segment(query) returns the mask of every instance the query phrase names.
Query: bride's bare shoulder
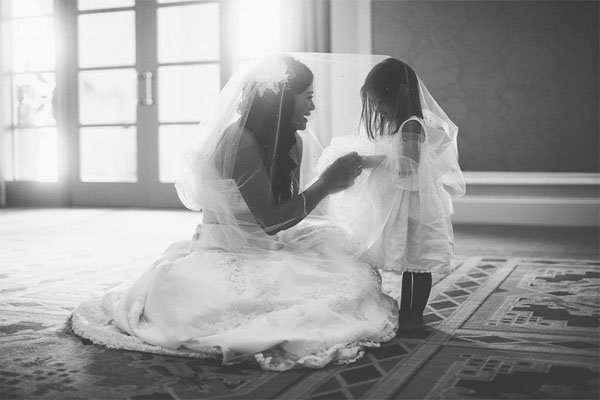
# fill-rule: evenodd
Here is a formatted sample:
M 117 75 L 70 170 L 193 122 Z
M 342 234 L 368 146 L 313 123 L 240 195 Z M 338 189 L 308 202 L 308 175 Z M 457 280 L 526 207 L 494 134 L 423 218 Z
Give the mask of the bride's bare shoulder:
M 237 148 L 237 152 L 244 156 L 254 156 L 260 154 L 260 147 L 257 140 L 254 135 L 253 132 L 246 128 L 243 128 L 240 134 L 239 140 Z
M 223 144 L 222 157 L 225 159 L 229 157 L 234 160 L 234 170 L 238 173 L 246 173 L 249 171 L 254 171 L 262 166 L 263 162 L 263 154 L 259 145 L 253 133 L 246 128 L 241 128 L 233 124 L 228 127 L 224 137 L 227 138 Z M 225 155 L 229 152 L 229 156 Z
M 238 154 L 242 150 L 246 151 L 251 150 L 258 150 L 258 144 L 252 132 L 248 129 L 244 127 L 240 128 L 237 123 L 232 123 L 227 127 L 221 140 L 221 149 L 237 149 Z

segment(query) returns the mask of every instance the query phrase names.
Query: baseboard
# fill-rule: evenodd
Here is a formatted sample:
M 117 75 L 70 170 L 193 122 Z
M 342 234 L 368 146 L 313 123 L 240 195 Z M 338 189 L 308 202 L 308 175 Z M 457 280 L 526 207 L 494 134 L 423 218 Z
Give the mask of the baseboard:
M 493 224 L 559 226 L 600 227 L 600 173 L 521 173 L 499 172 L 472 172 L 464 174 L 467 185 L 467 195 L 454 201 L 455 211 L 453 218 L 453 223 L 478 224 Z
M 520 225 L 600 227 L 600 201 L 596 199 L 564 198 L 511 198 L 495 196 L 466 196 L 456 200 L 454 204 L 455 210 L 452 219 L 454 223 L 477 224 L 497 224 Z
M 575 186 L 600 187 L 600 173 L 557 172 L 522 172 L 484 171 L 470 171 L 464 173 L 465 180 L 467 185 L 488 186 L 492 185 L 523 186 L 565 186 L 563 187 Z

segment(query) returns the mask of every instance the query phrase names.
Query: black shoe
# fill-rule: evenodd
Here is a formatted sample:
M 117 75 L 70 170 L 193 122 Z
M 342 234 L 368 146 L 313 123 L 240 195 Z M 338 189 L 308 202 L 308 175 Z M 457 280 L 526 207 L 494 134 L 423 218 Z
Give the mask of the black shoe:
M 408 330 L 417 330 L 424 329 L 426 325 L 422 314 L 414 315 L 416 314 L 412 313 L 408 315 L 409 316 L 405 319 L 405 323 L 403 325 L 403 329 Z

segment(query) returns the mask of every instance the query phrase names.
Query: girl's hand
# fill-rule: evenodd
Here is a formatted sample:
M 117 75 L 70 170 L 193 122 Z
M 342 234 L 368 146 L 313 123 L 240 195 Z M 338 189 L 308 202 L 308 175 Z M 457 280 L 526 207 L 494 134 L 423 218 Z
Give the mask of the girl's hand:
M 363 166 L 363 158 L 356 152 L 351 152 L 339 158 L 335 161 L 321 174 L 320 179 L 326 188 L 328 193 L 332 194 L 346 189 L 354 184 L 354 180 L 361 174 Z

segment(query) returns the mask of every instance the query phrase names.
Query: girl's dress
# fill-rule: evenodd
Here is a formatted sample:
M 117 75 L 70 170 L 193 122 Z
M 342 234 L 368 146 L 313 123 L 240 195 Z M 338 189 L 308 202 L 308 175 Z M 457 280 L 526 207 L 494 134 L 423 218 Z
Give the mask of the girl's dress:
M 425 118 L 412 117 L 403 124 L 397 134 L 387 136 L 371 141 L 363 137 L 351 136 L 335 138 L 323 153 L 320 163 L 323 167 L 344 153 L 356 151 L 361 155 L 384 155 L 385 159 L 380 165 L 372 169 L 364 169 L 353 187 L 330 197 L 328 215 L 332 216 L 333 222 L 348 230 L 356 243 L 364 249 L 363 257 L 371 263 L 385 270 L 448 273 L 452 267 L 454 240 L 451 219 L 453 194 L 462 194 L 459 183 L 463 181 L 458 164 L 455 149 L 450 138 L 439 124 L 443 122 L 424 109 Z M 418 142 L 418 160 L 406 155 L 405 147 L 409 145 L 403 134 L 406 122 L 415 120 L 423 127 Z

